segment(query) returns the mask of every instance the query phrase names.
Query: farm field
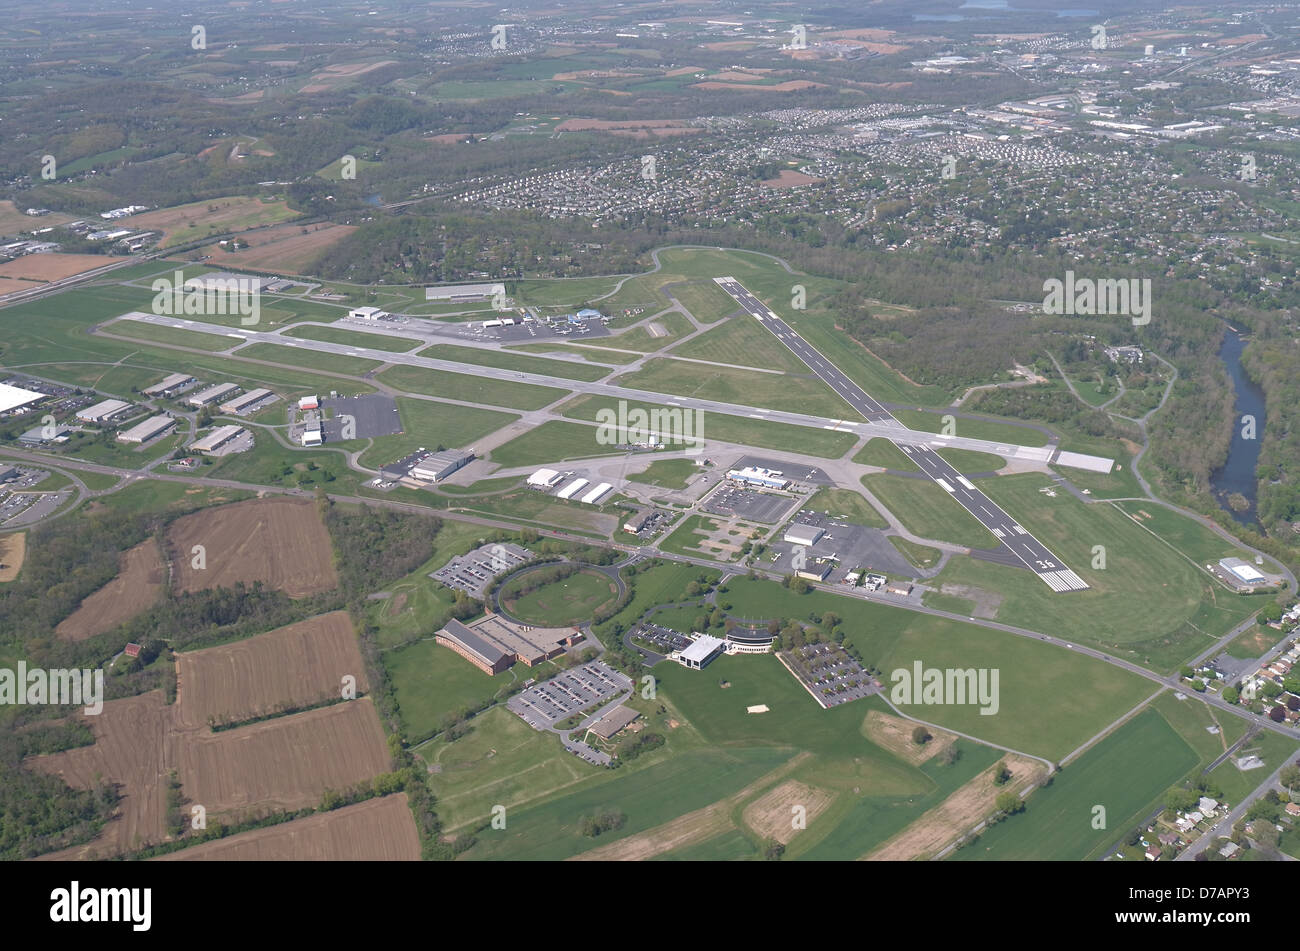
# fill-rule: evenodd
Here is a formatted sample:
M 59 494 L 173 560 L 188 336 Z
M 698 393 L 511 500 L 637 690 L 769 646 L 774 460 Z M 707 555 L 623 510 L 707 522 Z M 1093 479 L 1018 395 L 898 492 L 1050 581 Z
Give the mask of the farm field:
M 703 415 L 701 436 L 707 439 L 760 448 L 774 449 L 826 458 L 838 458 L 851 448 L 856 438 L 852 433 L 829 431 L 732 415 L 709 412 Z M 598 414 L 603 410 L 616 412 L 620 401 L 607 397 L 583 395 L 561 406 L 562 415 L 570 418 L 598 421 Z M 673 407 L 630 400 L 626 404 L 628 412 L 639 410 L 662 413 Z M 692 431 L 682 436 L 696 436 L 692 419 Z
M 550 583 L 525 594 L 520 594 L 520 585 L 528 582 L 529 573 L 513 577 L 500 591 L 503 606 L 508 614 L 526 623 L 542 627 L 561 627 L 579 624 L 589 620 L 602 607 L 617 598 L 617 586 L 606 575 L 594 570 L 583 570 L 560 581 Z
M 266 498 L 203 510 L 177 519 L 169 528 L 167 539 L 171 552 L 177 592 L 189 592 L 258 581 L 294 597 L 302 597 L 338 587 L 330 536 L 312 502 L 280 498 Z M 204 546 L 207 567 L 195 569 L 192 554 L 194 545 Z
M 26 255 L 0 264 L 0 280 L 31 282 L 38 284 L 56 281 L 112 264 L 128 260 L 126 257 L 94 254 L 78 254 L 54 252 Z
M 303 225 L 288 223 L 240 236 L 250 247 L 221 255 L 220 262 L 234 269 L 247 268 L 291 275 L 307 275 L 311 266 L 320 256 L 353 233 L 357 226 L 326 223 Z
M 406 794 L 398 793 L 266 828 L 250 831 L 161 856 L 158 861 L 417 861 L 420 857 L 420 843 Z
M 298 217 L 299 213 L 290 209 L 284 201 L 263 201 L 257 198 L 238 195 L 195 202 L 133 215 L 122 222 L 124 226 L 139 230 L 163 231 L 163 238 L 158 246 L 163 248 L 220 234 L 240 232 L 251 228 L 280 223 Z
M 217 733 L 188 732 L 174 753 L 174 762 L 188 799 L 206 806 L 210 820 L 214 815 L 233 816 L 252 811 L 290 810 L 318 804 L 325 790 L 341 790 L 390 770 L 388 746 L 379 718 L 369 697 Z
M 972 515 L 948 496 L 944 490 L 928 479 L 913 478 L 889 474 L 872 474 L 863 477 L 862 482 L 911 532 L 923 538 L 944 541 L 976 549 L 996 549 L 999 545 L 998 539 Z
M 0 536 L 0 566 L 0 583 L 12 581 L 18 577 L 25 560 L 27 532 L 17 532 Z
M 70 641 L 80 641 L 108 631 L 146 609 L 156 602 L 165 588 L 165 572 L 156 541 L 151 537 L 121 555 L 117 577 L 82 601 L 81 605 L 55 628 L 56 637 Z
M 214 724 L 237 722 L 341 697 L 344 677 L 354 677 L 358 697 L 369 689 L 355 631 L 347 611 L 335 611 L 240 641 L 201 650 L 178 653 L 176 659 L 178 686 L 175 723 L 178 729 L 202 729 Z
M 956 860 L 1080 860 L 1099 857 L 1096 853 L 1109 847 L 1173 785 L 1198 763 L 1198 756 L 1158 712 L 1148 709 L 1137 715 L 1061 771 L 1050 785 L 1035 791 L 1026 802 L 1026 811 L 984 831 L 979 838 L 951 856 Z M 1101 804 L 1106 810 L 1106 828 L 1098 830 L 1092 827 L 1093 807 Z

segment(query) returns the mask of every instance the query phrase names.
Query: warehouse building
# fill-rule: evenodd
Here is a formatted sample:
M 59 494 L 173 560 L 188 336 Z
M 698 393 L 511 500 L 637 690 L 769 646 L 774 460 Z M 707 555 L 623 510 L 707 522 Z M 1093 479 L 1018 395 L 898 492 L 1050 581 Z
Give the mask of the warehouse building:
M 556 497 L 560 499 L 569 500 L 580 490 L 589 484 L 589 480 L 585 478 L 576 478 L 563 487 L 556 493 Z
M 611 711 L 590 727 L 590 730 L 602 739 L 608 740 L 625 728 L 641 716 L 639 712 L 627 706 L 621 705 Z
M 318 446 L 323 444 L 323 434 L 321 428 L 320 420 L 316 420 L 308 424 L 309 428 L 305 429 L 302 435 L 302 446 Z
M 527 481 L 528 486 L 536 488 L 552 488 L 561 481 L 562 476 L 558 471 L 547 468 L 541 468 L 532 474 Z
M 146 388 L 142 391 L 146 396 L 153 397 L 170 398 L 196 382 L 194 377 L 183 373 L 175 373 L 166 377 L 161 381 Z
M 1238 590 L 1250 590 L 1270 584 L 1269 579 L 1255 567 L 1240 558 L 1230 557 L 1219 560 L 1218 565 L 1219 570 L 1215 572 L 1219 577 Z
M 197 452 L 210 453 L 225 446 L 247 432 L 243 427 L 231 424 L 218 427 L 204 437 L 191 444 L 190 449 Z
M 353 320 L 362 321 L 375 322 L 383 320 L 389 316 L 387 313 L 376 307 L 370 306 L 363 306 L 349 310 L 348 318 Z
M 752 466 L 741 469 L 732 469 L 727 472 L 727 479 L 744 484 L 768 488 L 783 489 L 789 484 L 789 480 L 784 478 L 781 472 Z
M 18 387 L 5 383 L 0 383 L 0 414 L 22 409 L 46 398 L 46 394 Z
M 76 419 L 87 423 L 98 424 L 107 423 L 123 415 L 132 408 L 132 404 L 121 400 L 113 399 L 108 399 L 85 408 L 76 413 Z
M 581 500 L 584 504 L 598 504 L 612 489 L 611 483 L 600 483 L 584 495 Z
M 783 536 L 783 541 L 797 545 L 812 546 L 825 534 L 823 529 L 815 526 L 797 523 L 792 523 L 786 530 Z
M 643 510 L 630 518 L 623 524 L 624 531 L 634 534 L 639 533 L 654 516 L 654 510 Z
M 820 582 L 825 580 L 831 572 L 834 564 L 828 560 L 818 563 L 807 565 L 803 568 L 799 569 L 795 572 L 796 576 L 806 580 Z
M 142 422 L 125 431 L 119 433 L 116 438 L 119 442 L 142 444 L 170 432 L 176 426 L 176 420 L 167 415 L 156 415 Z
M 209 387 L 187 398 L 184 402 L 196 407 L 203 407 L 227 398 L 239 392 L 241 388 L 237 385 L 232 383 L 221 383 Z
M 451 285 L 437 287 L 425 287 L 426 301 L 458 303 L 478 302 L 490 300 L 497 292 L 504 293 L 504 284 L 486 284 L 475 284 Z
M 256 388 L 221 405 L 220 409 L 224 413 L 240 415 L 254 408 L 263 402 L 278 398 L 271 390 L 264 388 Z
M 698 670 L 704 667 L 725 650 L 726 641 L 706 634 L 697 634 L 694 641 L 686 648 L 669 656 L 683 666 Z
M 466 465 L 476 457 L 472 451 L 460 450 L 447 450 L 426 456 L 409 471 L 411 476 L 422 481 L 435 482 L 440 481 Z
M 33 447 L 40 446 L 53 442 L 66 442 L 72 430 L 68 426 L 62 425 L 42 426 L 35 427 L 18 436 L 17 440 L 21 445 Z
M 448 621 L 444 628 L 438 631 L 435 636 L 436 643 L 451 649 L 491 676 L 513 666 L 514 658 L 499 646 L 488 641 L 460 622 L 453 619 Z

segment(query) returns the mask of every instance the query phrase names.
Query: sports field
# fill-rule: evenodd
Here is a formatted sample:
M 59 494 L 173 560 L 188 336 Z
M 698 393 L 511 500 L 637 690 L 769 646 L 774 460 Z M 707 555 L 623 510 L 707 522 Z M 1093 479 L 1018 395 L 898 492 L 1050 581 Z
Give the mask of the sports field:
M 516 576 L 503 586 L 500 593 L 504 607 L 509 614 L 529 624 L 544 627 L 560 627 L 589 621 L 598 609 L 614 600 L 617 595 L 617 586 L 606 575 L 594 570 L 583 570 L 564 579 L 544 585 L 521 595 L 521 587 L 530 583 L 530 572 Z

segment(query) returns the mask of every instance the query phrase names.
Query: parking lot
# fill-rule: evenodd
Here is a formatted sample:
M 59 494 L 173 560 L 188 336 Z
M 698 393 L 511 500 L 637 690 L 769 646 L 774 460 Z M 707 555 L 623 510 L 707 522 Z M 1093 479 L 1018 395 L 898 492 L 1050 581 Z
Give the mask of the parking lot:
M 765 524 L 773 524 L 781 520 L 791 507 L 798 504 L 799 500 L 781 495 L 770 494 L 728 482 L 719 485 L 709 497 L 702 503 L 701 508 L 708 513 L 747 520 Z
M 691 639 L 676 631 L 657 625 L 648 623 L 638 626 L 631 635 L 654 646 L 657 651 L 666 655 L 674 651 L 679 651 L 684 649 L 692 643 Z
M 329 398 L 321 401 L 322 408 L 333 411 L 334 417 L 323 422 L 322 431 L 325 441 L 339 441 L 344 438 L 342 430 L 348 416 L 354 421 L 355 429 L 349 438 L 362 439 L 402 433 L 403 429 L 396 403 L 392 397 L 381 394 L 371 394 L 354 397 Z
M 533 552 L 520 546 L 508 543 L 483 545 L 464 555 L 457 556 L 429 576 L 449 587 L 465 591 L 476 598 L 482 598 L 488 585 L 496 575 L 509 571 L 533 557 Z
M 862 666 L 836 644 L 813 644 L 798 648 L 784 655 L 788 665 L 821 706 L 828 708 L 868 696 L 876 692 L 875 684 Z
M 570 670 L 533 686 L 507 701 L 508 708 L 535 729 L 541 730 L 550 728 L 557 722 L 564 720 L 597 703 L 608 700 L 620 693 L 631 689 L 633 681 L 597 660 Z
M 838 583 L 849 571 L 866 570 L 893 576 L 915 577 L 916 571 L 880 530 L 849 522 L 843 518 L 805 509 L 797 513 L 792 522 L 822 528 L 825 533 L 813 546 L 806 547 L 803 554 L 811 565 L 819 558 L 834 558 L 838 562 L 826 580 Z M 765 566 L 778 571 L 793 571 L 792 555 L 796 545 L 782 541 L 782 533 L 777 533 L 769 545 L 770 554 L 765 554 L 763 560 Z
M 9 493 L 0 491 L 0 523 L 8 527 L 35 523 L 57 510 L 68 497 L 68 493 Z

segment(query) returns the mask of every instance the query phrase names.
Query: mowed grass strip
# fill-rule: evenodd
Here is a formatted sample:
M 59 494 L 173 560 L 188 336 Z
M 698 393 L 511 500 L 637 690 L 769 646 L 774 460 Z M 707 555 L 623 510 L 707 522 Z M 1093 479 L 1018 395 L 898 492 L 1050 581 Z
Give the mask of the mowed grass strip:
M 527 410 L 538 409 L 564 397 L 569 392 L 563 389 L 542 386 L 515 381 L 500 381 L 482 377 L 406 365 L 396 365 L 377 374 L 376 379 L 403 391 L 447 399 Z
M 960 472 L 965 474 L 974 473 L 993 472 L 1001 469 L 1006 465 L 1006 461 L 1003 457 L 989 453 L 953 448 L 937 449 L 938 454 Z
M 104 328 L 104 332 L 118 336 L 215 352 L 225 350 L 240 343 L 235 338 L 131 320 L 119 320 Z
M 1000 546 L 999 540 L 972 515 L 939 486 L 927 478 L 915 478 L 886 474 L 873 474 L 862 477 L 862 482 L 910 531 L 923 538 L 945 541 L 975 549 L 994 549 Z
M 396 402 L 404 433 L 373 438 L 371 447 L 362 454 L 359 461 L 368 466 L 379 466 L 398 459 L 421 447 L 432 450 L 440 446 L 448 448 L 470 448 L 474 441 L 516 421 L 520 417 L 511 413 L 485 409 L 457 407 L 409 397 L 397 397 Z
M 494 350 L 459 346 L 450 344 L 435 344 L 420 351 L 419 355 L 427 358 L 451 361 L 464 364 L 490 367 L 588 382 L 598 381 L 612 372 L 610 368 L 573 361 L 556 360 Z
M 305 367 L 325 372 L 359 377 L 376 369 L 382 365 L 382 361 L 361 358 L 292 346 L 263 343 L 255 343 L 242 348 L 233 355 L 237 358 L 262 360 L 293 367 Z
M 810 375 L 779 375 L 753 373 L 744 369 L 713 366 L 704 371 L 699 365 L 657 357 L 639 370 L 619 376 L 612 382 L 618 386 L 710 400 L 738 405 L 788 410 L 796 406 L 800 412 L 839 420 L 860 418 L 826 383 Z
M 283 336 L 302 338 L 341 344 L 361 349 L 371 349 L 392 352 L 406 352 L 422 345 L 425 340 L 354 331 L 339 328 L 308 325 L 293 327 L 283 332 Z
M 893 442 L 883 437 L 876 437 L 871 439 L 853 456 L 852 461 L 856 463 L 900 471 L 920 471 L 918 466 Z
M 603 445 L 597 441 L 599 428 L 582 424 L 555 420 L 550 420 L 522 435 L 490 451 L 489 459 L 505 468 L 616 454 L 620 451 L 611 445 Z
M 741 309 L 739 304 L 724 291 L 713 280 L 696 281 L 667 288 L 669 292 L 701 323 L 713 323 Z
M 701 435 L 705 438 L 757 448 L 776 449 L 824 458 L 839 458 L 851 448 L 856 438 L 852 433 L 836 432 L 707 411 L 701 417 Z M 583 395 L 563 405 L 559 411 L 568 418 L 597 421 L 602 410 L 617 413 L 621 402 L 629 412 L 641 410 L 647 413 L 680 411 L 684 426 L 688 410 L 633 400 L 620 401 L 611 397 Z M 695 436 L 694 427 L 695 416 L 691 415 L 692 432 L 682 434 Z M 661 436 L 671 437 L 672 432 L 661 432 Z M 664 440 L 671 445 L 671 438 Z
M 672 348 L 667 355 L 797 373 L 808 373 L 806 365 L 755 319 L 746 315 L 733 318 Z
M 1016 445 L 1035 447 L 1046 446 L 1049 436 L 1038 429 L 991 420 L 956 417 L 952 434 L 964 438 L 991 440 Z M 898 410 L 892 414 L 909 428 L 925 432 L 938 433 L 943 429 L 945 414 L 939 411 Z
M 977 841 L 953 854 L 954 860 L 1080 860 L 1097 857 L 1099 852 L 1110 847 L 1146 810 L 1155 806 L 1164 792 L 1198 763 L 1198 756 L 1158 712 L 1148 709 L 1133 718 L 1055 776 L 1051 785 L 1035 791 L 1026 802 L 1026 811 L 985 830 Z M 1106 808 L 1105 828 L 1094 828 L 1093 820 L 1097 804 Z

